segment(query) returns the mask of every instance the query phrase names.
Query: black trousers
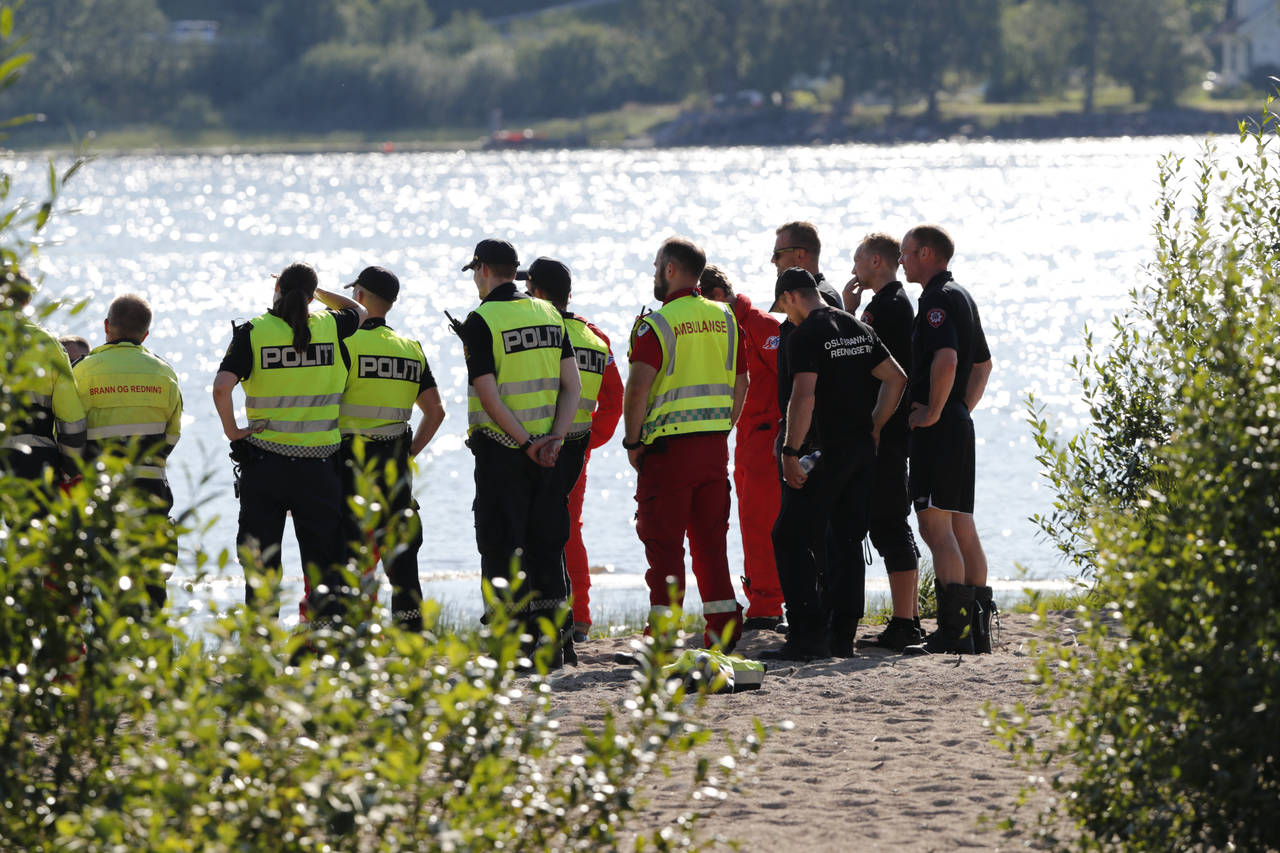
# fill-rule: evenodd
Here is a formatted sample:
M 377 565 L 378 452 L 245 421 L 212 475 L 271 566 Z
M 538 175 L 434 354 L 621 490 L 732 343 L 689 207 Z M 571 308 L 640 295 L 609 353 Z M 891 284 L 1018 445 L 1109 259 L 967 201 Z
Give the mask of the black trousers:
M 480 555 L 482 576 L 489 581 L 496 579 L 513 580 L 516 571 L 523 570 L 527 578 L 517 598 L 533 597 L 524 609 L 530 616 L 551 615 L 567 601 L 568 584 L 563 562 L 563 549 L 568 539 L 569 521 L 566 496 L 555 468 L 545 468 L 535 463 L 523 452 L 477 435 L 468 440 L 475 459 L 475 500 L 473 505 L 477 544 Z
M 906 438 L 886 437 L 883 433 L 877 451 L 871 482 L 871 494 L 868 513 L 868 530 L 872 543 L 883 559 L 887 573 L 913 571 L 918 568 L 919 550 L 908 520 L 912 508 L 907 485 L 907 466 L 908 452 Z
M 392 613 L 397 622 L 420 625 L 422 593 L 417 556 L 423 543 L 422 525 L 417 503 L 413 496 L 409 449 L 412 436 L 407 435 L 393 440 L 381 441 L 349 437 L 343 439 L 340 470 L 343 487 L 347 541 L 357 559 L 357 565 L 362 571 L 374 561 L 367 551 L 370 541 L 377 547 L 392 587 Z M 384 509 L 376 518 L 358 517 L 349 500 L 353 495 L 362 495 L 368 500 L 380 504 Z M 356 471 L 362 470 L 367 474 L 363 491 Z
M 241 462 L 238 547 L 251 549 L 252 560 L 244 564 L 246 579 L 246 604 L 261 605 L 261 590 L 255 590 L 253 580 L 277 585 L 282 574 L 281 547 L 287 513 L 292 513 L 294 529 L 311 592 L 308 604 L 312 619 L 339 616 L 345 612 L 345 597 L 349 594 L 342 571 L 346 556 L 342 492 L 336 456 L 321 458 L 296 458 L 263 451 L 251 451 L 253 457 Z M 273 604 L 278 613 L 279 601 Z
M 802 488 L 794 489 L 784 484 L 780 512 L 772 534 L 779 579 L 786 605 L 791 634 L 800 642 L 825 641 L 831 631 L 852 631 L 863 614 L 865 598 L 865 566 L 861 545 L 866 532 L 869 481 L 874 462 L 874 445 L 869 435 L 848 439 L 846 444 L 823 450 L 823 454 Z

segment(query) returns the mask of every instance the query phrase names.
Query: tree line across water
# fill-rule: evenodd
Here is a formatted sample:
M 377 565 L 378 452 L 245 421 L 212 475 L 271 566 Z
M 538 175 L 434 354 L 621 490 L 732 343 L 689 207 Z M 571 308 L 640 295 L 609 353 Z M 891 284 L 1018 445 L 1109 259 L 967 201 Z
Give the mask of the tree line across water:
M 23 9 L 24 28 L 39 75 L 3 96 L 6 115 L 27 112 L 45 115 L 44 134 L 138 125 L 168 127 L 179 133 L 223 129 L 236 134 L 486 128 L 499 113 L 510 122 L 585 115 L 635 104 L 700 100 L 749 106 L 806 106 L 832 111 L 839 120 L 871 103 L 891 112 L 923 104 L 928 115 L 957 93 L 1000 103 L 1062 98 L 1068 90 L 1090 112 L 1099 87 L 1126 87 L 1133 102 L 1168 105 L 1199 86 L 1213 66 L 1213 34 L 1223 17 L 1223 0 L 759 0 L 585 0 L 558 4 L 537 0 L 42 0 Z M 215 27 L 174 26 L 191 20 L 215 22 Z

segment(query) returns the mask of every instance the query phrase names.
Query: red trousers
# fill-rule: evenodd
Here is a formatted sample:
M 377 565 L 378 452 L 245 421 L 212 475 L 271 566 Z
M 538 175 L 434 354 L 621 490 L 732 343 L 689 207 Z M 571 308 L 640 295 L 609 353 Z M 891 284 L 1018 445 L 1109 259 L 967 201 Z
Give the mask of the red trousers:
M 567 570 L 571 585 L 573 621 L 589 625 L 592 623 L 589 606 L 589 592 L 591 584 L 588 557 L 582 537 L 582 513 L 590 452 L 589 448 L 585 453 L 582 471 L 569 495 L 569 510 L 570 520 L 569 537 L 564 550 Z
M 772 419 L 753 423 L 738 422 L 735 454 L 734 484 L 738 500 L 738 513 L 744 554 L 745 590 L 748 601 L 747 617 L 782 617 L 784 601 L 774 557 L 772 531 L 780 510 L 781 490 L 773 448 L 780 427 Z
M 741 631 L 742 613 L 730 581 L 726 547 L 730 501 L 730 486 L 727 474 L 728 452 L 725 433 L 704 433 L 661 438 L 643 454 L 637 486 L 637 532 L 644 546 L 649 567 L 646 576 L 652 609 L 663 609 L 674 604 L 682 606 L 685 586 L 684 541 L 688 538 L 694 576 L 703 602 L 708 641 L 718 639 L 729 624 L 734 626 L 728 640 L 735 642 Z M 672 602 L 668 588 L 674 583 L 679 598 Z

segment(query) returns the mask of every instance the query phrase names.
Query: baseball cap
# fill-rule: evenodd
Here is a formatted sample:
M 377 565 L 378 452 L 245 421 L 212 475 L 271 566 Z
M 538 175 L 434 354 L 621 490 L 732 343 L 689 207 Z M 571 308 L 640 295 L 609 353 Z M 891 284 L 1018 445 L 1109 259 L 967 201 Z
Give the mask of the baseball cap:
M 472 260 L 466 265 L 462 267 L 462 271 L 468 271 L 477 267 L 481 264 L 490 264 L 502 266 L 518 266 L 518 258 L 515 248 L 508 241 L 495 239 L 484 239 L 477 244 L 474 250 Z
M 344 287 L 353 288 L 357 285 L 370 292 L 390 302 L 394 302 L 398 296 L 400 284 L 397 276 L 380 266 L 369 266 L 362 270 L 354 281 Z
M 571 273 L 568 267 L 560 261 L 545 257 L 539 257 L 525 270 L 521 270 L 516 273 L 517 280 L 527 280 L 535 287 L 546 292 L 555 300 L 567 300 L 571 291 Z
M 769 311 L 780 311 L 778 300 L 783 292 L 806 289 L 817 290 L 818 285 L 811 273 L 801 267 L 791 267 L 782 272 L 778 277 L 775 287 L 775 300 Z

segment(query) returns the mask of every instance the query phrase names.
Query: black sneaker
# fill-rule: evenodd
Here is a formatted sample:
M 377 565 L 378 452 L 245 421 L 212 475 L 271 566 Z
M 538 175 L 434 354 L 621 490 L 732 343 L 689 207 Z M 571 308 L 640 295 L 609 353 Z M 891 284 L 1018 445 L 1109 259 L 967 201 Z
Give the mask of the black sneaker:
M 743 625 L 742 631 L 777 631 L 780 626 L 784 625 L 782 616 L 757 616 L 745 618 Z
M 919 643 L 923 638 L 918 633 L 913 621 L 909 619 L 893 617 L 889 622 L 884 630 L 878 635 L 859 639 L 856 644 L 857 648 L 878 648 L 901 653 L 907 646 Z

